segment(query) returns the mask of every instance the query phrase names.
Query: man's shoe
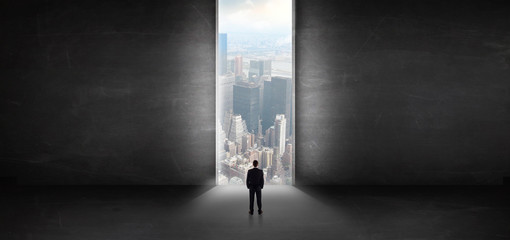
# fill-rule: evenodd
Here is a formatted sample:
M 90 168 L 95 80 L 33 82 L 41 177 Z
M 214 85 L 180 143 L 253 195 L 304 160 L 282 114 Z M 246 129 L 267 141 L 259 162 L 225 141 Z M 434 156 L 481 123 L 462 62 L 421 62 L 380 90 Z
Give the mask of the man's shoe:
M 258 210 L 258 214 L 260 215 L 264 212 L 262 210 Z
M 252 215 L 253 215 L 253 211 L 249 211 L 249 214 Z

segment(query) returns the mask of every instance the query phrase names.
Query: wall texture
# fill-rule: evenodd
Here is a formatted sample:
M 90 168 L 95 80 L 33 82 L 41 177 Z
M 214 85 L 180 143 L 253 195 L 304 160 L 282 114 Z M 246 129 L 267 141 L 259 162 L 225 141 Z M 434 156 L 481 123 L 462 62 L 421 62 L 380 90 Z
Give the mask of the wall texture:
M 297 143 L 296 184 L 501 184 L 504 176 L 510 176 L 510 28 L 509 7 L 500 2 L 487 1 L 315 1 L 296 0 L 296 69 L 297 73 L 296 102 L 296 135 Z
M 1 55 L 0 74 L 1 134 L 0 177 L 15 176 L 20 184 L 214 184 L 215 98 L 215 1 L 205 0 L 175 1 L 4 1 L 0 3 L 1 18 L 0 51 Z
M 0 132 L 0 177 L 14 177 L 22 184 L 214 184 L 214 112 L 215 0 L 163 1 L 52 1 L 1 1 L 0 6 Z M 510 176 L 510 30 L 509 8 L 495 2 L 479 1 L 314 1 L 296 0 L 296 184 L 499 184 L 504 176 Z

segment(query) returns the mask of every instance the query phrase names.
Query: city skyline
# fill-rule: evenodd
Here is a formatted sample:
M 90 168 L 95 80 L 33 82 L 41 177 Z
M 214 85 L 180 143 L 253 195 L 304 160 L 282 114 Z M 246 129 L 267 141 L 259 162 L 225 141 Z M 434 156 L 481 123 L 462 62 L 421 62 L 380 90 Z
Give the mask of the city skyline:
M 248 170 L 252 167 L 253 160 L 258 160 L 263 171 L 265 180 L 269 184 L 293 184 L 293 151 L 294 139 L 292 133 L 293 120 L 292 115 L 292 81 L 292 15 L 286 12 L 292 13 L 292 1 L 284 0 L 236 1 L 219 0 L 219 29 L 217 43 L 217 139 L 217 183 L 221 185 L 228 184 L 243 184 Z M 261 27 L 264 21 L 274 22 L 271 26 Z M 240 24 L 244 26 L 242 32 L 235 28 Z

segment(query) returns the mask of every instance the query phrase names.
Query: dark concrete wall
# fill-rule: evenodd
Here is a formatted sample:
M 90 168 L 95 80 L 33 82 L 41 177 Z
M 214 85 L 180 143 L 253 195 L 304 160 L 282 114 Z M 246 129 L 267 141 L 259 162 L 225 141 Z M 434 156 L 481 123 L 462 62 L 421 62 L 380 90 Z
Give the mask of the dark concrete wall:
M 297 73 L 296 102 L 296 135 L 297 143 L 296 184 L 501 184 L 504 176 L 510 175 L 510 10 L 503 2 L 481 1 L 314 1 L 296 0 L 296 69 Z
M 214 184 L 214 98 L 215 0 L 167 1 L 52 1 L 0 1 L 0 116 L 2 137 L 0 141 L 0 177 L 16 177 L 21 184 Z M 500 184 L 503 176 L 510 176 L 510 75 L 509 71 L 510 35 L 509 8 L 495 2 L 411 1 L 314 1 L 296 0 L 296 159 L 296 184 Z
M 0 177 L 17 177 L 19 184 L 214 184 L 215 98 L 215 1 L 206 0 L 174 1 L 63 1 L 1 1 L 0 6 L 1 29 L 0 38 L 0 102 L 1 106 Z

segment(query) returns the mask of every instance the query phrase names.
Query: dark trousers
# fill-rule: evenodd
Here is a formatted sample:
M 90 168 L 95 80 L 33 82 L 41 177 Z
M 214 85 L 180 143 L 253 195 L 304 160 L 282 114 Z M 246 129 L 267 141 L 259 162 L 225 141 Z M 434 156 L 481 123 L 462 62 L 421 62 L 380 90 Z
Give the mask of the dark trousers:
M 259 187 L 253 187 L 249 189 L 250 208 L 250 211 L 253 211 L 254 203 L 254 196 L 256 193 L 257 197 L 257 205 L 259 210 L 263 209 L 262 208 L 261 199 L 261 188 Z

